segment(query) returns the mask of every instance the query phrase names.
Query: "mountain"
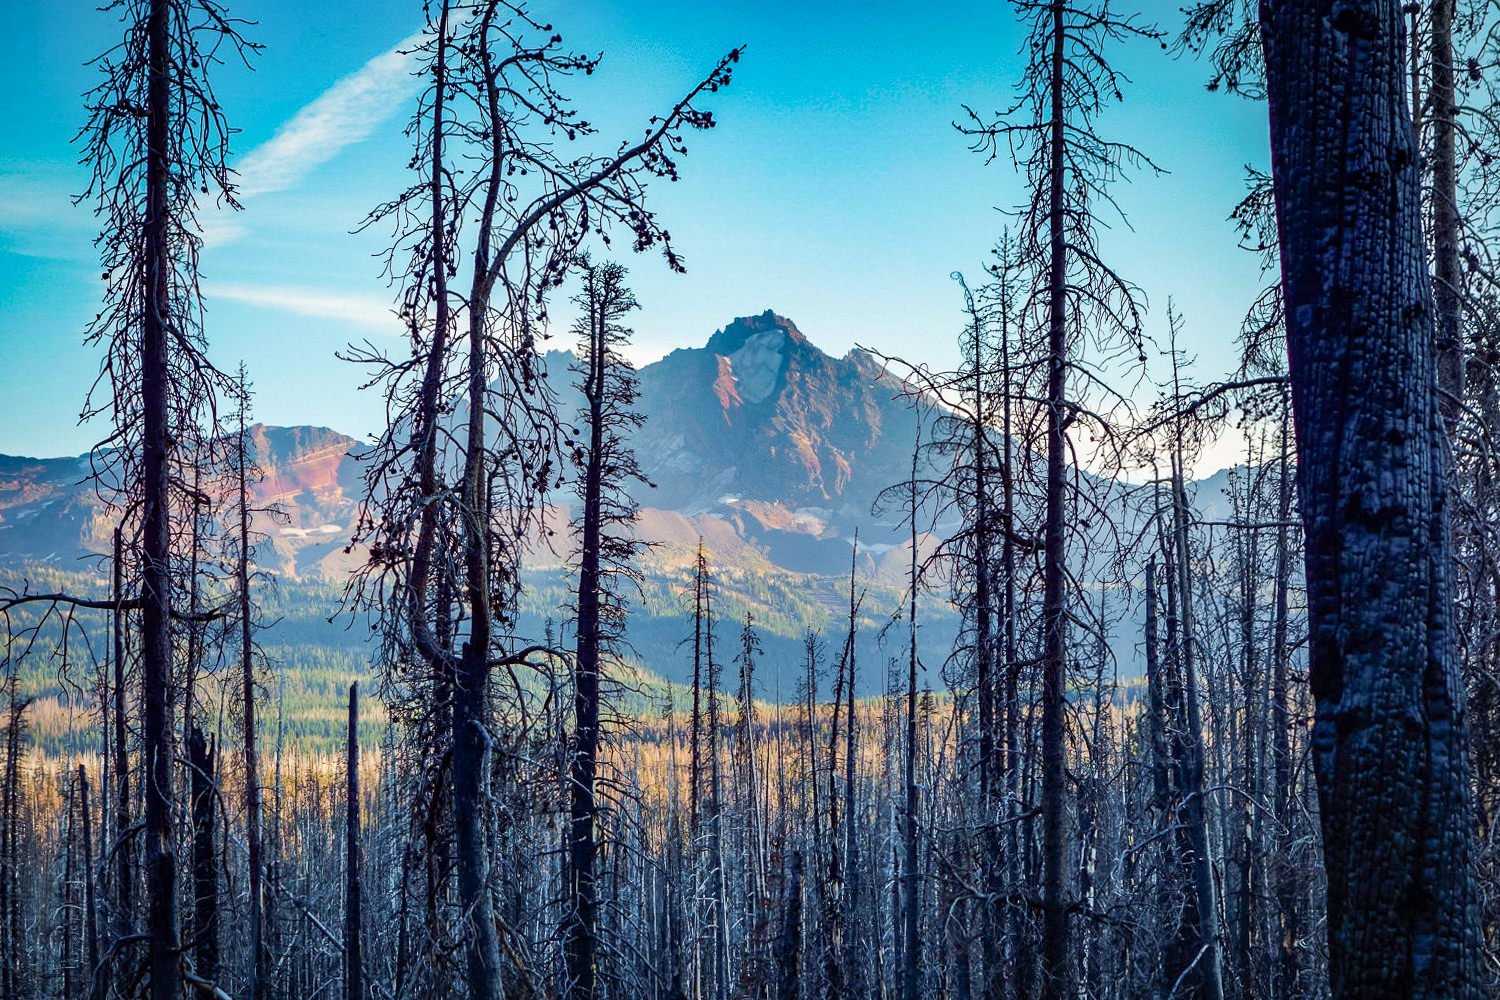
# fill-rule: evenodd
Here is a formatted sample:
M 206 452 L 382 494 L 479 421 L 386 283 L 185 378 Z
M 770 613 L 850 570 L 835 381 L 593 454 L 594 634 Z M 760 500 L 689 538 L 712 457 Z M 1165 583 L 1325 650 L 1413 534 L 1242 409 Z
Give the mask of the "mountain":
M 713 334 L 702 348 L 677 350 L 640 371 L 640 408 L 647 418 L 633 443 L 653 488 L 639 490 L 641 536 L 652 545 L 641 561 L 646 578 L 630 625 L 633 657 L 656 672 L 678 680 L 689 672 L 678 645 L 687 628 L 682 598 L 701 538 L 720 586 L 720 641 L 730 649 L 745 611 L 753 613 L 766 641 L 769 684 L 785 669 L 796 677 L 804 629 L 821 627 L 836 646 L 846 615 L 853 539 L 860 538 L 859 583 L 865 591 L 866 663 L 884 663 L 874 632 L 899 608 L 910 544 L 897 516 L 874 518 L 870 510 L 880 490 L 907 477 L 916 419 L 894 383 L 861 351 L 834 358 L 820 350 L 788 319 L 770 311 L 735 320 Z M 250 431 L 257 463 L 266 476 L 256 490 L 256 507 L 278 506 L 285 518 L 257 515 L 256 528 L 266 536 L 258 561 L 286 581 L 341 584 L 361 557 L 346 550 L 362 491 L 361 442 L 328 428 L 255 426 Z M 0 568 L 11 570 L 41 564 L 65 570 L 89 554 L 109 551 L 112 517 L 89 480 L 89 458 L 35 459 L 0 456 Z M 568 617 L 567 551 L 534 544 L 520 627 L 533 635 Z M 567 352 L 553 352 L 543 359 L 565 420 L 579 407 Z M 937 606 L 929 623 L 935 664 L 957 625 L 952 610 Z M 551 523 L 559 540 L 571 513 L 569 493 L 557 495 Z M 871 670 L 866 686 L 874 688 L 883 671 Z
M 276 506 L 283 516 L 257 515 L 256 528 L 268 536 L 258 555 L 263 566 L 286 576 L 335 576 L 347 572 L 352 560 L 343 552 L 357 509 L 360 471 L 354 457 L 361 445 L 354 439 L 323 427 L 275 427 L 257 424 L 249 429 L 256 462 L 265 476 L 255 490 L 253 505 L 261 510 Z M 113 520 L 106 501 L 91 481 L 91 456 L 65 459 L 40 459 L 0 456 L 0 565 L 41 562 L 65 567 L 90 554 L 104 553 L 110 549 Z
M 735 500 L 768 502 L 789 510 L 821 511 L 825 518 L 860 521 L 868 517 L 870 501 L 909 460 L 914 424 L 912 412 L 872 359 L 858 350 L 838 359 L 821 352 L 787 319 L 769 311 L 758 316 L 739 319 L 714 334 L 703 349 L 675 351 L 641 371 L 642 399 L 647 421 L 636 441 L 648 476 L 658 483 L 655 503 L 664 508 L 691 511 L 713 508 Z

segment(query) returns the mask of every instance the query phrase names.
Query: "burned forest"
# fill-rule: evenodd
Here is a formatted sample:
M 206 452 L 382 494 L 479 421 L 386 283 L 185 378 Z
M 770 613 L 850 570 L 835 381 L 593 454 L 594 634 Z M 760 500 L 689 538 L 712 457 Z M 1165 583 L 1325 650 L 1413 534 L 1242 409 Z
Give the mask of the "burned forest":
M 1500 6 L 1485 0 L 1194 0 L 1182 7 L 1043 0 L 941 6 L 497 0 L 296 5 L 280 0 L 112 0 L 96 8 L 7 10 L 14 147 L 0 157 L 0 335 L 15 366 L 0 383 L 0 1000 L 1475 1000 L 1500 993 L 1500 149 Z M 827 351 L 766 301 L 783 293 Z

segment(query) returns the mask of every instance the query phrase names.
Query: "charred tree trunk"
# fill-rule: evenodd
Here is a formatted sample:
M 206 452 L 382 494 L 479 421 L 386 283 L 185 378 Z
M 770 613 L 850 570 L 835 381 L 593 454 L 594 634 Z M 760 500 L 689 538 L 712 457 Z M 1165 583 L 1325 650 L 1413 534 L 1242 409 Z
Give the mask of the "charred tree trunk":
M 598 989 L 596 979 L 596 942 L 598 911 L 595 868 L 597 855 L 595 787 L 600 734 L 601 572 L 603 479 L 604 465 L 605 367 L 608 359 L 604 327 L 606 318 L 597 305 L 590 321 L 589 370 L 583 383 L 589 434 L 583 476 L 575 674 L 574 721 L 569 788 L 571 826 L 568 840 L 566 877 L 567 911 L 564 918 L 563 937 L 569 996 L 578 1000 L 595 1000 Z
M 242 409 L 237 453 L 238 547 L 235 584 L 238 609 L 242 765 L 244 769 L 245 823 L 250 957 L 246 993 L 250 1000 L 265 1000 L 269 997 L 270 955 L 265 943 L 264 922 L 265 893 L 261 835 L 262 798 L 256 704 L 250 558 L 251 540 L 251 513 L 249 505 L 249 443 Z M 247 391 L 241 379 L 241 394 Z
M 1280 933 L 1276 946 L 1277 959 L 1273 977 L 1274 996 L 1295 996 L 1299 983 L 1298 943 L 1302 935 L 1294 854 L 1297 800 L 1293 779 L 1291 735 L 1289 614 L 1292 555 L 1288 527 L 1292 502 L 1289 426 L 1286 416 L 1286 397 L 1283 389 L 1283 411 L 1278 469 L 1278 520 L 1272 632 L 1272 672 L 1271 729 L 1276 816 L 1279 828 L 1275 869 L 1277 917 Z
M 1022 863 L 1019 830 L 1022 806 L 1019 682 L 1020 666 L 1017 642 L 1017 564 L 1016 539 L 1014 418 L 1008 261 L 1003 263 L 1001 276 L 1002 287 L 1001 311 L 1002 421 L 1001 575 L 1002 585 L 1001 626 L 1003 636 L 1005 732 L 1005 791 L 1008 804 L 1004 837 L 1004 871 L 1006 892 L 1016 892 L 1021 884 Z M 1007 980 L 1003 996 L 1018 999 L 1030 989 L 1032 964 L 1029 949 L 1022 940 L 1024 925 L 1020 906 L 1006 905 L 1004 927 L 1007 952 Z
M 0 932 L 4 945 L 0 955 L 0 995 L 6 1000 L 19 1000 L 30 995 L 32 986 L 28 966 L 29 943 L 24 935 L 23 862 L 21 855 L 21 814 L 23 795 L 21 785 L 22 758 L 27 701 L 18 697 L 16 677 L 13 673 L 6 680 L 8 695 L 3 771 L 0 775 L 0 848 Z
M 181 990 L 178 952 L 177 865 L 172 841 L 173 777 L 171 738 L 171 669 L 172 665 L 170 491 L 169 324 L 174 312 L 171 289 L 173 266 L 168 228 L 170 172 L 169 146 L 170 108 L 174 86 L 170 34 L 171 0 L 150 0 L 147 34 L 148 47 L 146 209 L 142 235 L 144 246 L 144 303 L 140 341 L 141 465 L 141 718 L 144 815 L 144 868 L 147 911 L 149 994 L 152 1000 L 177 1000 Z
M 116 785 L 114 844 L 116 867 L 113 889 L 112 939 L 117 940 L 128 935 L 133 923 L 134 892 L 133 844 L 130 838 L 131 789 L 126 716 L 126 657 L 124 593 L 124 560 L 121 528 L 115 527 L 113 534 L 112 595 L 115 606 L 112 616 L 113 642 L 113 664 L 114 746 L 112 754 Z
M 916 769 L 917 745 L 917 679 L 919 660 L 917 645 L 917 601 L 918 561 L 916 521 L 917 513 L 917 452 L 914 448 L 910 489 L 911 545 L 908 587 L 908 621 L 909 625 L 905 725 L 904 796 L 902 838 L 903 931 L 902 936 L 902 1000 L 917 1000 L 920 993 L 920 911 L 917 820 L 918 792 Z
M 1337 998 L 1476 998 L 1484 994 L 1464 698 L 1453 646 L 1445 443 L 1434 360 L 1434 301 L 1422 236 L 1418 149 L 1403 90 L 1401 9 L 1393 0 L 1269 1 L 1262 6 L 1273 163 L 1297 449 L 1298 499 L 1305 529 L 1311 687 L 1315 701 L 1313 747 L 1327 876 L 1330 981 Z
M 462 561 L 469 618 L 469 634 L 461 649 L 455 680 L 452 713 L 452 804 L 459 904 L 464 914 L 468 987 L 472 1000 L 499 1000 L 501 995 L 500 948 L 489 884 L 489 858 L 483 782 L 489 748 L 489 657 L 494 638 L 494 577 L 491 564 L 491 503 L 486 428 L 489 406 L 488 383 L 491 364 L 487 329 L 495 280 L 489 275 L 494 221 L 501 192 L 502 153 L 492 149 L 475 246 L 468 315 L 467 422 L 462 485 Z M 500 145 L 497 81 L 490 66 L 489 33 L 486 27 L 479 35 L 479 60 L 485 68 L 483 95 L 493 130 L 492 144 Z M 483 15 L 486 25 L 494 13 L 492 8 Z
M 79 763 L 77 770 L 76 788 L 80 804 L 80 814 L 82 830 L 82 867 L 84 887 L 84 936 L 88 994 L 91 1000 L 102 1000 L 104 980 L 101 974 L 97 906 L 94 870 L 93 838 L 87 773 L 84 765 Z
M 844 778 L 844 851 L 846 860 L 847 888 L 843 901 L 843 924 L 845 928 L 845 948 L 844 961 L 851 995 L 864 996 L 864 972 L 859 929 L 860 922 L 861 884 L 856 776 L 858 749 L 858 728 L 855 691 L 857 664 L 856 646 L 859 603 L 855 589 L 855 568 L 858 552 L 858 538 L 856 533 L 851 561 L 848 629 L 843 668 L 847 673 Z
M 359 772 L 360 752 L 358 740 L 359 719 L 358 700 L 358 683 L 353 683 L 349 690 L 346 748 L 345 831 L 345 907 L 343 935 L 345 1000 L 364 1000 L 367 991 L 364 985 L 362 920 L 363 916 L 360 835 L 360 814 L 361 804 Z
M 1209 838 L 1204 785 L 1203 727 L 1198 693 L 1196 621 L 1193 612 L 1187 506 L 1183 480 L 1180 432 L 1173 450 L 1171 487 L 1172 493 L 1172 543 L 1175 549 L 1176 584 L 1180 614 L 1176 651 L 1181 671 L 1184 731 L 1178 761 L 1182 782 L 1179 821 L 1186 827 L 1189 844 L 1193 892 L 1196 898 L 1198 938 L 1194 977 L 1205 1000 L 1224 1000 L 1217 891 Z M 1174 368 L 1174 391 L 1180 393 Z
M 196 724 L 189 732 L 187 746 L 190 775 L 190 804 L 192 825 L 193 938 L 194 972 L 199 979 L 211 983 L 217 980 L 219 961 L 219 891 L 215 840 L 217 791 L 213 781 L 215 750 Z
M 1460 264 L 1461 221 L 1459 216 L 1455 73 L 1453 43 L 1455 0 L 1432 0 L 1429 33 L 1430 76 L 1426 114 L 1431 133 L 1430 160 L 1432 173 L 1431 212 L 1433 266 L 1434 342 L 1440 408 L 1452 437 L 1463 407 L 1465 387 L 1465 346 L 1462 331 L 1462 294 Z M 1411 49 L 1419 50 L 1418 39 L 1412 38 Z
M 489 886 L 488 843 L 485 831 L 483 776 L 489 747 L 488 718 L 488 658 L 493 632 L 488 544 L 485 534 L 489 508 L 487 481 L 484 471 L 485 369 L 482 321 L 476 318 L 471 324 L 470 412 L 467 468 L 464 479 L 465 517 L 464 557 L 467 595 L 470 611 L 469 634 L 461 649 L 452 708 L 452 802 L 459 900 L 465 919 L 467 979 L 472 1000 L 501 1000 L 500 950 Z
M 778 1000 L 796 1000 L 800 997 L 802 925 L 802 855 L 794 850 L 789 865 L 789 875 L 785 897 L 782 908 L 782 924 L 776 950 L 776 965 L 780 973 L 778 980 Z
M 1067 839 L 1065 698 L 1067 657 L 1066 516 L 1068 309 L 1067 241 L 1064 216 L 1067 147 L 1065 94 L 1066 52 L 1065 3 L 1055 0 L 1051 9 L 1048 146 L 1047 314 L 1046 383 L 1046 462 L 1042 628 L 1041 787 L 1042 854 L 1041 891 L 1042 927 L 1041 958 L 1042 1000 L 1063 1000 L 1071 994 L 1070 939 L 1066 898 L 1066 843 Z

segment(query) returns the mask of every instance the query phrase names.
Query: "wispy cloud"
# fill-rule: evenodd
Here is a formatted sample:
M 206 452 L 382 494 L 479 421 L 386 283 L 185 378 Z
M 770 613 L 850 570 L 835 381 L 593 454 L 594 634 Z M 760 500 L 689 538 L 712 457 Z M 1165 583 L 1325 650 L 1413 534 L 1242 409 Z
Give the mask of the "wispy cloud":
M 421 84 L 413 74 L 415 57 L 408 52 L 422 39 L 420 30 L 342 79 L 302 109 L 280 127 L 270 139 L 246 153 L 237 164 L 240 197 L 246 198 L 291 188 L 314 169 L 336 156 L 342 149 L 369 136 L 380 123 L 405 107 L 406 100 Z
M 224 283 L 215 283 L 205 288 L 207 298 L 232 301 L 313 318 L 339 320 L 369 328 L 381 333 L 394 334 L 402 329 L 390 302 L 375 296 L 346 294 L 316 289 Z
M 0 245 L 14 253 L 41 258 L 70 259 L 90 256 L 90 236 L 96 230 L 90 204 L 74 205 L 73 198 L 84 188 L 79 172 L 59 163 L 0 160 Z

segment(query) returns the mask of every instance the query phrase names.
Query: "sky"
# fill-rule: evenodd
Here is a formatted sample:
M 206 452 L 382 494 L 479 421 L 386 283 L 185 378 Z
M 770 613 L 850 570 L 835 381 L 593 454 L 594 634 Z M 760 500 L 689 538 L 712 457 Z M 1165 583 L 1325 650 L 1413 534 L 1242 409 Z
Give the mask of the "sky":
M 650 199 L 688 265 L 687 275 L 671 274 L 656 253 L 624 257 L 638 301 L 634 355 L 638 364 L 704 341 L 734 318 L 774 308 L 829 353 L 842 354 L 857 344 L 938 366 L 955 364 L 963 316 L 955 270 L 976 276 L 1025 191 L 1009 161 L 986 162 L 952 126 L 967 104 L 986 114 L 1010 104 L 1021 72 L 1021 27 L 1003 1 L 924 4 L 834 0 L 547 0 L 532 7 L 579 50 L 604 54 L 600 71 L 569 86 L 580 112 L 600 126 L 597 150 L 607 152 L 675 101 L 735 45 L 747 46 L 731 87 L 706 101 L 720 125 L 690 136 L 678 183 L 656 185 Z M 347 343 L 366 341 L 400 350 L 401 328 L 390 312 L 395 292 L 381 276 L 379 231 L 355 232 L 365 213 L 409 183 L 404 127 L 420 85 L 400 49 L 424 23 L 420 3 L 383 0 L 230 0 L 264 50 L 251 67 L 220 65 L 214 79 L 221 103 L 235 128 L 231 164 L 240 172 L 243 212 L 203 211 L 207 244 L 202 260 L 210 358 L 227 371 L 244 361 L 254 384 L 256 417 L 272 424 L 322 424 L 361 438 L 376 431 L 384 409 L 374 393 L 359 391 L 360 370 L 334 357 Z M 85 118 L 81 96 L 99 74 L 87 62 L 121 37 L 117 17 L 82 3 L 17 0 L 0 35 L 0 111 L 8 125 L 0 168 L 0 454 L 79 455 L 105 435 L 102 426 L 78 426 L 78 415 L 100 359 L 82 339 L 101 295 L 92 213 L 71 203 L 87 184 L 73 139 Z M 1244 190 L 1244 166 L 1267 163 L 1264 107 L 1205 89 L 1206 66 L 1139 40 L 1114 50 L 1131 83 L 1099 120 L 1101 132 L 1146 151 L 1163 173 L 1135 172 L 1113 189 L 1129 223 L 1106 215 L 1103 256 L 1147 294 L 1150 331 L 1163 333 L 1169 297 L 1187 322 L 1179 345 L 1198 360 L 1200 382 L 1232 369 L 1240 318 L 1263 281 L 1256 258 L 1238 247 L 1228 214 Z M 1156 2 L 1143 13 L 1169 32 L 1178 28 L 1178 5 Z M 1235 460 L 1227 444 L 1209 465 Z

